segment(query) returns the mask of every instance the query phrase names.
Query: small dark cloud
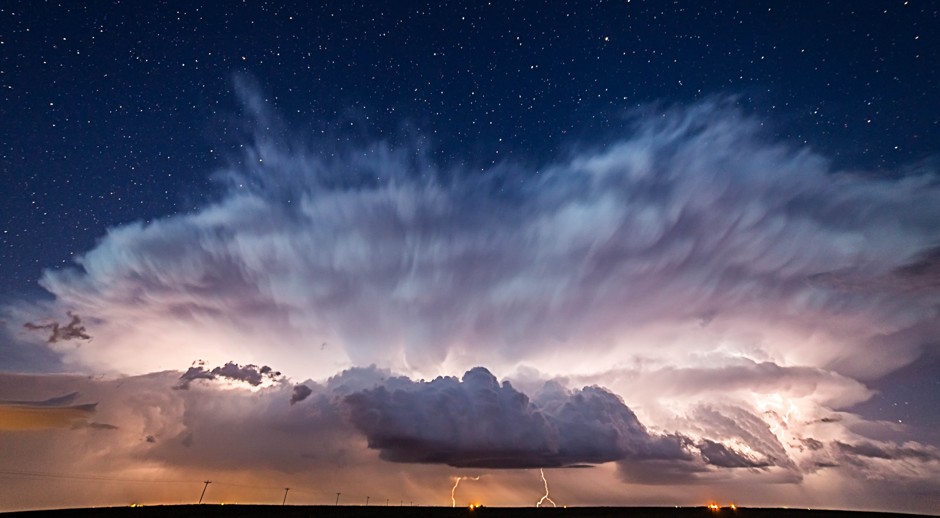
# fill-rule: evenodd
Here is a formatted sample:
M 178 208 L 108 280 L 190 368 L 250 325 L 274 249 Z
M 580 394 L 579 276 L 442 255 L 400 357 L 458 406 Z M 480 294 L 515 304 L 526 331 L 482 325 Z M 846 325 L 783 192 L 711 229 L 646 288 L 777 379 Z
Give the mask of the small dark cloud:
M 281 375 L 280 371 L 275 371 L 269 366 L 246 365 L 242 366 L 230 361 L 223 366 L 207 370 L 202 362 L 197 362 L 186 371 L 180 378 L 174 389 L 187 390 L 193 381 L 200 379 L 213 380 L 220 378 L 244 382 L 254 386 L 260 386 L 266 379 L 272 381 L 278 379 Z
M 273 380 L 281 375 L 279 371 L 274 371 L 268 366 L 263 366 L 259 367 L 254 365 L 241 366 L 232 362 L 228 362 L 223 366 L 212 369 L 211 373 L 217 376 L 227 378 L 233 380 L 243 381 L 253 386 L 258 386 L 267 378 Z
M 214 380 L 216 376 L 200 365 L 198 366 L 192 366 L 182 375 L 180 377 L 177 383 L 173 388 L 180 390 L 188 390 L 192 382 L 199 379 Z
M 705 439 L 698 446 L 700 452 L 703 458 L 708 464 L 719 467 L 730 468 L 759 468 L 772 466 L 772 464 L 766 461 L 753 458 L 724 445 L 720 443 Z
M 46 340 L 47 343 L 54 343 L 76 339 L 81 340 L 90 340 L 91 338 L 81 320 L 79 316 L 68 311 L 67 314 L 70 319 L 67 324 L 61 325 L 57 322 L 53 322 L 42 324 L 27 322 L 22 326 L 29 331 L 48 331 L 49 335 Z
M 292 394 L 290 400 L 290 404 L 293 405 L 304 400 L 312 394 L 312 389 L 305 385 L 297 385 L 293 387 Z
M 147 435 L 145 438 L 145 442 L 153 444 L 154 443 L 156 443 L 156 438 L 152 435 Z
M 810 450 L 814 451 L 818 451 L 823 449 L 824 445 L 821 441 L 811 438 L 805 438 L 801 441 L 804 446 Z

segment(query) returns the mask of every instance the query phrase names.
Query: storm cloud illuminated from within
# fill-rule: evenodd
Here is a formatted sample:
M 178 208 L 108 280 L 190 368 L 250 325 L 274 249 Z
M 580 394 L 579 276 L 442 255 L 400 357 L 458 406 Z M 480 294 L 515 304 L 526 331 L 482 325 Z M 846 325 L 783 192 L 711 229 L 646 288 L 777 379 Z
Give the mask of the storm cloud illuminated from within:
M 204 174 L 215 187 L 188 210 L 109 224 L 67 264 L 42 269 L 39 293 L 4 298 L 0 353 L 19 366 L 0 374 L 0 436 L 6 508 L 191 501 L 204 479 L 215 479 L 213 500 L 279 501 L 281 487 L 296 487 L 292 501 L 332 503 L 332 497 L 450 506 L 452 488 L 462 500 L 532 506 L 544 493 L 539 468 L 551 482 L 553 501 L 570 505 L 698 505 L 717 498 L 746 504 L 935 511 L 940 503 L 940 442 L 924 430 L 862 410 L 880 397 L 879 382 L 937 356 L 940 325 L 940 181 L 929 159 L 882 172 L 848 165 L 831 153 L 781 136 L 770 129 L 776 122 L 742 106 L 739 92 L 641 102 L 617 115 L 626 121 L 614 131 L 587 129 L 544 154 L 520 152 L 478 168 L 472 145 L 445 162 L 433 156 L 433 141 L 448 137 L 403 127 L 386 137 L 364 132 L 339 144 L 326 132 L 309 132 L 275 102 L 280 87 L 251 72 L 227 74 L 239 107 L 240 144 Z M 37 481 L 69 476 L 114 481 L 78 496 L 59 486 L 44 495 L 33 490 Z

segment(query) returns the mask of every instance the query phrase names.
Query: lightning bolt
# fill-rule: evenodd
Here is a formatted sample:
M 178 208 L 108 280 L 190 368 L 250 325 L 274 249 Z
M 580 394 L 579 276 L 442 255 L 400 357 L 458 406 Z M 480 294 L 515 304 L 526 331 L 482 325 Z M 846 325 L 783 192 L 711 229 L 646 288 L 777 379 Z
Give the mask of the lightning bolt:
M 542 503 L 546 500 L 551 503 L 553 507 L 558 507 L 555 503 L 549 496 L 549 489 L 547 480 L 545 476 L 542 468 L 540 468 L 540 472 L 541 478 L 543 482 L 545 490 L 545 495 L 541 497 L 541 498 L 537 503 L 537 507 L 540 507 Z
M 455 493 L 457 489 L 461 480 L 478 480 L 481 478 L 478 476 L 473 477 L 465 476 L 459 476 L 455 478 L 455 483 L 451 490 L 452 507 L 456 507 Z
M 789 425 L 789 421 L 791 414 L 798 414 L 798 410 L 796 406 L 791 402 L 789 403 L 789 407 L 784 417 L 785 422 Z
M 772 419 L 768 423 L 769 429 L 774 435 L 778 435 L 782 428 L 788 428 L 792 417 L 799 418 L 799 408 L 790 400 L 785 398 L 778 393 L 776 393 L 757 401 L 757 407 L 766 414 L 770 415 Z

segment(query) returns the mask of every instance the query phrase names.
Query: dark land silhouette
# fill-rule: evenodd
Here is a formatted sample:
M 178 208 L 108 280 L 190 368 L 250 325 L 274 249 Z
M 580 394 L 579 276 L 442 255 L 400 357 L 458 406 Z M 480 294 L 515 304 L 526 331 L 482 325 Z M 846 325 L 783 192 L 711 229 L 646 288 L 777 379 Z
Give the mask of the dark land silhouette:
M 818 518 L 912 518 L 913 514 L 844 511 L 795 509 L 745 508 L 712 510 L 706 507 L 682 508 L 650 507 L 583 507 L 561 508 L 512 508 L 480 507 L 472 509 L 463 507 L 361 506 L 213 505 L 168 505 L 25 511 L 15 512 L 3 515 L 9 518 L 79 518 L 92 517 L 115 518 L 167 518 L 190 517 L 226 518 L 458 518 Z

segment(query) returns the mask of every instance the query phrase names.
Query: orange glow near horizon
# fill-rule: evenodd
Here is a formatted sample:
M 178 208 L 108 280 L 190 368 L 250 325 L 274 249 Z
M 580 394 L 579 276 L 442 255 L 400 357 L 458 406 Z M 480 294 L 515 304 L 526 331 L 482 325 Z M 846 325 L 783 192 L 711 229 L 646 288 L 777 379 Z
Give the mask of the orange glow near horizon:
M 705 506 L 710 510 L 714 512 L 718 512 L 722 509 L 721 505 L 713 501 L 711 501 Z M 732 503 L 726 507 L 730 509 L 730 510 L 735 511 L 738 509 L 735 503 Z

